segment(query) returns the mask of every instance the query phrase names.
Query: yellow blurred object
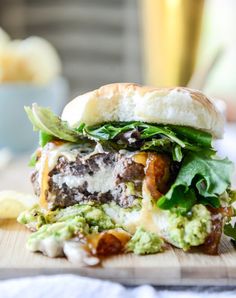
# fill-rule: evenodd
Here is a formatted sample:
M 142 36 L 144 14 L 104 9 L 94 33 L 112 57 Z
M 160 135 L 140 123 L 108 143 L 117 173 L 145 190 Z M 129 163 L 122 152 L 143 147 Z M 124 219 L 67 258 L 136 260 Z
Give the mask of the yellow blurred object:
M 148 85 L 159 86 L 176 86 L 174 85 L 184 86 L 188 83 L 195 65 L 198 46 L 201 28 L 204 0 L 142 0 L 142 20 L 144 47 L 144 60 L 145 80 Z
M 15 82 L 20 81 L 29 82 L 33 81 L 33 76 L 32 72 L 28 69 L 27 62 L 27 60 L 18 53 L 17 48 L 17 43 L 19 42 L 13 42 L 15 43 L 11 43 L 7 46 L 6 46 L 4 50 L 0 52 L 0 82 Z
M 10 38 L 6 32 L 0 27 L 0 51 L 9 43 L 10 39 Z
M 29 82 L 39 84 L 46 84 L 60 74 L 61 70 L 61 64 L 60 60 L 56 51 L 51 44 L 44 39 L 39 37 L 30 37 L 24 40 L 7 40 L 7 36 L 0 27 L 0 83 L 19 82 Z
M 35 204 L 37 203 L 37 198 L 33 195 L 21 193 L 15 191 L 11 191 L 7 190 L 5 191 L 0 191 L 0 219 L 8 219 L 17 218 L 20 213 L 25 210 L 31 207 Z

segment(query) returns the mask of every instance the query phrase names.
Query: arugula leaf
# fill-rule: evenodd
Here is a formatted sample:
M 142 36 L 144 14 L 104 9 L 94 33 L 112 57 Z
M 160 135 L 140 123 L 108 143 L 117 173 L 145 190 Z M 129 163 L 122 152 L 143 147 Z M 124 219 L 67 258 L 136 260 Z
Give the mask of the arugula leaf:
M 125 132 L 135 130 L 139 132 L 140 138 L 136 141 L 142 140 L 140 147 L 135 148 L 137 149 L 146 150 L 150 150 L 158 152 L 171 152 L 174 160 L 180 162 L 183 157 L 182 149 L 193 151 L 202 151 L 204 147 L 205 152 L 210 155 L 214 154 L 215 150 L 211 146 L 212 136 L 208 133 L 199 131 L 199 137 L 197 133 L 199 130 L 187 127 L 160 125 L 151 124 L 135 121 L 131 122 L 114 122 L 93 126 L 89 126 L 82 124 L 75 130 L 92 139 L 99 141 L 105 141 L 116 142 L 122 137 Z M 120 144 L 125 149 L 130 147 L 126 144 Z
M 236 241 L 236 222 L 233 227 L 231 223 L 228 223 L 224 225 L 224 234 L 230 237 L 235 241 Z
M 162 125 L 150 124 L 137 121 L 131 122 L 115 122 L 107 123 L 99 125 L 92 126 L 88 126 L 82 123 L 76 130 L 77 132 L 84 133 L 84 135 L 89 135 L 93 137 L 98 140 L 111 140 L 115 138 L 120 134 L 134 129 L 139 129 L 141 135 L 141 139 L 146 139 L 159 136 L 163 136 L 167 137 L 174 142 L 178 144 L 182 147 L 191 146 L 194 144 L 201 145 L 205 147 L 211 147 L 212 136 L 209 133 L 197 130 L 193 128 L 169 125 Z
M 116 136 L 120 134 L 134 129 L 138 126 L 139 122 L 125 123 L 120 122 L 122 123 L 112 123 L 96 126 L 88 126 L 84 125 L 83 127 L 83 131 L 84 135 L 87 135 L 92 137 L 98 140 L 110 140 L 115 138 Z M 75 130 L 77 131 L 81 131 L 81 127 Z
M 142 147 L 141 146 L 141 150 L 145 151 L 146 150 L 162 152 L 171 152 L 172 148 L 172 141 L 167 138 L 163 138 L 159 139 L 153 139 L 150 141 L 146 141 Z
M 171 127 L 176 134 L 180 137 L 182 137 L 186 138 L 191 142 L 196 143 L 194 144 L 199 144 L 204 147 L 211 147 L 212 137 L 210 133 L 204 132 L 200 130 L 198 130 L 194 128 L 182 126 L 171 126 Z
M 80 126 L 75 129 L 75 131 L 81 134 L 83 134 L 83 129 L 85 128 L 86 124 L 85 123 L 81 123 Z
M 219 201 L 218 197 L 230 186 L 230 177 L 233 170 L 233 163 L 226 158 L 221 160 L 220 159 L 212 158 L 208 155 L 205 155 L 201 152 L 191 152 L 189 151 L 183 160 L 183 162 L 177 177 L 174 183 L 168 192 L 158 200 L 157 204 L 159 208 L 165 209 L 169 209 L 176 205 L 188 211 L 193 201 L 193 192 L 190 199 L 188 198 L 190 189 L 196 189 L 195 197 L 201 198 L 199 199 L 206 204 L 210 204 L 214 207 L 219 207 Z M 184 200 L 179 199 L 181 193 L 184 198 Z M 190 201 L 188 204 L 183 202 L 185 199 Z
M 141 133 L 141 138 L 144 139 L 149 138 L 156 135 L 160 134 L 166 136 L 172 140 L 174 142 L 178 144 L 182 147 L 184 148 L 185 147 L 185 143 L 177 137 L 175 133 L 166 127 L 152 126 L 154 125 L 144 124 L 140 124 L 141 128 L 144 128 Z
M 28 116 L 34 127 L 34 130 L 39 130 L 48 135 L 50 135 L 63 140 L 73 142 L 78 142 L 79 138 L 79 133 L 76 132 L 68 127 L 67 123 L 63 121 L 50 110 L 51 109 L 40 107 L 36 104 L 32 104 L 32 108 L 28 107 L 25 107 L 25 110 Z
M 172 156 L 174 161 L 180 162 L 182 160 L 183 156 L 183 154 L 181 148 L 177 143 L 173 148 L 172 151 Z
M 43 147 L 46 143 L 54 138 L 58 138 L 66 141 L 75 142 L 79 142 L 83 139 L 90 139 L 101 142 L 103 141 L 104 146 L 120 149 L 152 151 L 161 152 L 166 152 L 171 153 L 174 161 L 180 162 L 185 154 L 185 151 L 202 151 L 204 147 L 205 154 L 211 155 L 215 153 L 214 149 L 211 146 L 212 137 L 209 133 L 203 132 L 189 127 L 185 127 L 170 125 L 160 125 L 144 123 L 139 121 L 103 123 L 99 125 L 91 126 L 81 123 L 79 127 L 75 129 L 68 127 L 67 123 L 63 121 L 48 108 L 39 107 L 37 104 L 33 104 L 32 108 L 28 107 L 25 107 L 26 113 L 33 124 L 35 130 L 40 130 L 40 143 Z M 130 137 L 135 141 L 131 143 L 127 142 L 129 139 L 126 135 L 127 141 L 124 140 L 124 135 L 128 132 L 132 133 L 132 131 L 136 131 L 135 137 Z

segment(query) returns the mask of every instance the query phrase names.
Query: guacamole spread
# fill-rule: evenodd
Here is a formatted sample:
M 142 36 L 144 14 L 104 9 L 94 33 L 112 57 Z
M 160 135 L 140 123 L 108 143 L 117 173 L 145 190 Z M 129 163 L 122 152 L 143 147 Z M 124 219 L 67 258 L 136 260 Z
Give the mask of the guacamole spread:
M 157 253 L 163 251 L 163 246 L 164 242 L 163 241 L 157 234 L 150 232 L 145 231 L 145 230 L 141 227 L 137 229 L 135 233 L 131 239 L 127 244 L 127 251 L 129 252 L 133 252 L 138 255 L 151 254 Z

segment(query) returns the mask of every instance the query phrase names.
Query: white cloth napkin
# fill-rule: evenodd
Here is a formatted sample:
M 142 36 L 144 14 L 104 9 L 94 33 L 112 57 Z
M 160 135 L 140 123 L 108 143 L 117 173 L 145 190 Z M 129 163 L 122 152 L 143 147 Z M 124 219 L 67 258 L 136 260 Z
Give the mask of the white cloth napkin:
M 134 287 L 125 287 L 117 283 L 72 275 L 55 275 L 53 276 L 46 276 L 30 277 L 6 280 L 7 281 L 0 281 L 0 297 L 3 298 L 91 298 L 154 298 L 198 298 L 202 297 L 207 298 L 227 298 L 236 297 L 236 288 L 200 287 L 183 287 L 177 288 L 169 287 L 153 287 L 149 285 L 145 285 Z

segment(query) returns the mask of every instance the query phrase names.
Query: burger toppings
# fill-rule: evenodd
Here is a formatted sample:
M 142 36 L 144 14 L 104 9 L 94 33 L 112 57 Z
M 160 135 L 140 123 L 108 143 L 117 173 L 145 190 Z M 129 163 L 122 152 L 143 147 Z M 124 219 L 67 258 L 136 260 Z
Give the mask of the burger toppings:
M 68 135 L 77 134 L 77 139 L 72 142 L 82 143 L 92 141 L 100 144 L 106 153 L 108 152 L 117 154 L 121 150 L 125 150 L 131 153 L 135 150 L 141 152 L 154 152 L 168 156 L 171 161 L 172 176 L 170 178 L 173 182 L 171 186 L 164 182 L 164 191 L 154 185 L 157 181 L 148 174 L 146 175 L 149 186 L 152 190 L 153 195 L 159 199 L 157 203 L 159 208 L 166 209 L 177 208 L 182 212 L 187 212 L 197 202 L 217 208 L 220 206 L 219 197 L 230 185 L 230 176 L 233 170 L 233 165 L 227 158 L 223 159 L 219 159 L 211 145 L 212 137 L 209 133 L 186 127 L 150 124 L 139 122 L 126 122 L 112 123 L 97 125 L 92 127 L 82 124 L 77 129 L 68 128 L 66 122 L 62 121 L 49 110 L 34 105 L 32 109 L 27 108 L 27 112 L 35 127 L 46 134 L 50 132 L 54 138 L 63 138 L 68 130 L 72 132 Z M 119 144 L 119 141 L 129 132 L 133 132 L 137 130 L 133 137 L 137 136 L 137 148 L 131 148 L 126 144 Z M 62 127 L 64 127 L 62 136 L 57 135 Z M 153 160 L 149 167 L 148 173 L 154 165 Z M 48 118 L 52 118 L 48 129 Z M 96 195 L 100 191 L 93 189 Z M 79 183 L 78 187 L 83 187 Z
M 132 209 L 125 209 L 111 203 L 102 205 L 91 205 L 79 204 L 69 207 L 52 211 L 46 211 L 42 212 L 38 206 L 28 211 L 24 212 L 19 216 L 18 221 L 36 232 L 31 234 L 27 243 L 27 247 L 32 251 L 41 251 L 45 254 L 54 257 L 64 255 L 64 246 L 67 241 L 76 242 L 82 248 L 86 250 L 86 256 L 103 256 L 112 254 L 116 252 L 133 252 L 137 254 L 143 254 L 156 253 L 164 250 L 163 239 L 172 244 L 187 251 L 190 247 L 203 244 L 209 240 L 208 234 L 214 233 L 214 224 L 211 220 L 211 214 L 205 206 L 199 204 L 192 207 L 191 214 L 185 215 L 180 215 L 172 211 L 153 211 L 149 215 L 153 217 L 153 221 L 156 225 L 150 226 L 142 219 L 142 209 L 135 207 Z M 107 236 L 106 231 L 114 236 Z
M 40 131 L 40 147 L 30 162 L 35 168 L 31 178 L 35 192 L 40 198 L 40 205 L 19 215 L 18 221 L 34 231 L 28 239 L 28 248 L 33 251 L 40 251 L 52 257 L 66 255 L 69 260 L 76 260 L 89 265 L 97 265 L 100 258 L 116 253 L 131 252 L 138 254 L 145 254 L 161 252 L 166 248 L 164 241 L 184 250 L 188 250 L 195 246 L 200 246 L 203 251 L 210 254 L 216 254 L 225 219 L 229 219 L 233 214 L 231 205 L 236 196 L 230 189 L 230 176 L 233 170 L 233 164 L 226 158 L 220 160 L 212 146 L 212 137 L 210 133 L 186 126 L 149 123 L 136 121 L 100 123 L 92 126 L 82 123 L 76 127 L 71 127 L 48 109 L 33 104 L 32 108 L 26 107 L 26 111 L 35 129 Z M 227 224 L 226 233 L 236 238 L 231 228 Z

